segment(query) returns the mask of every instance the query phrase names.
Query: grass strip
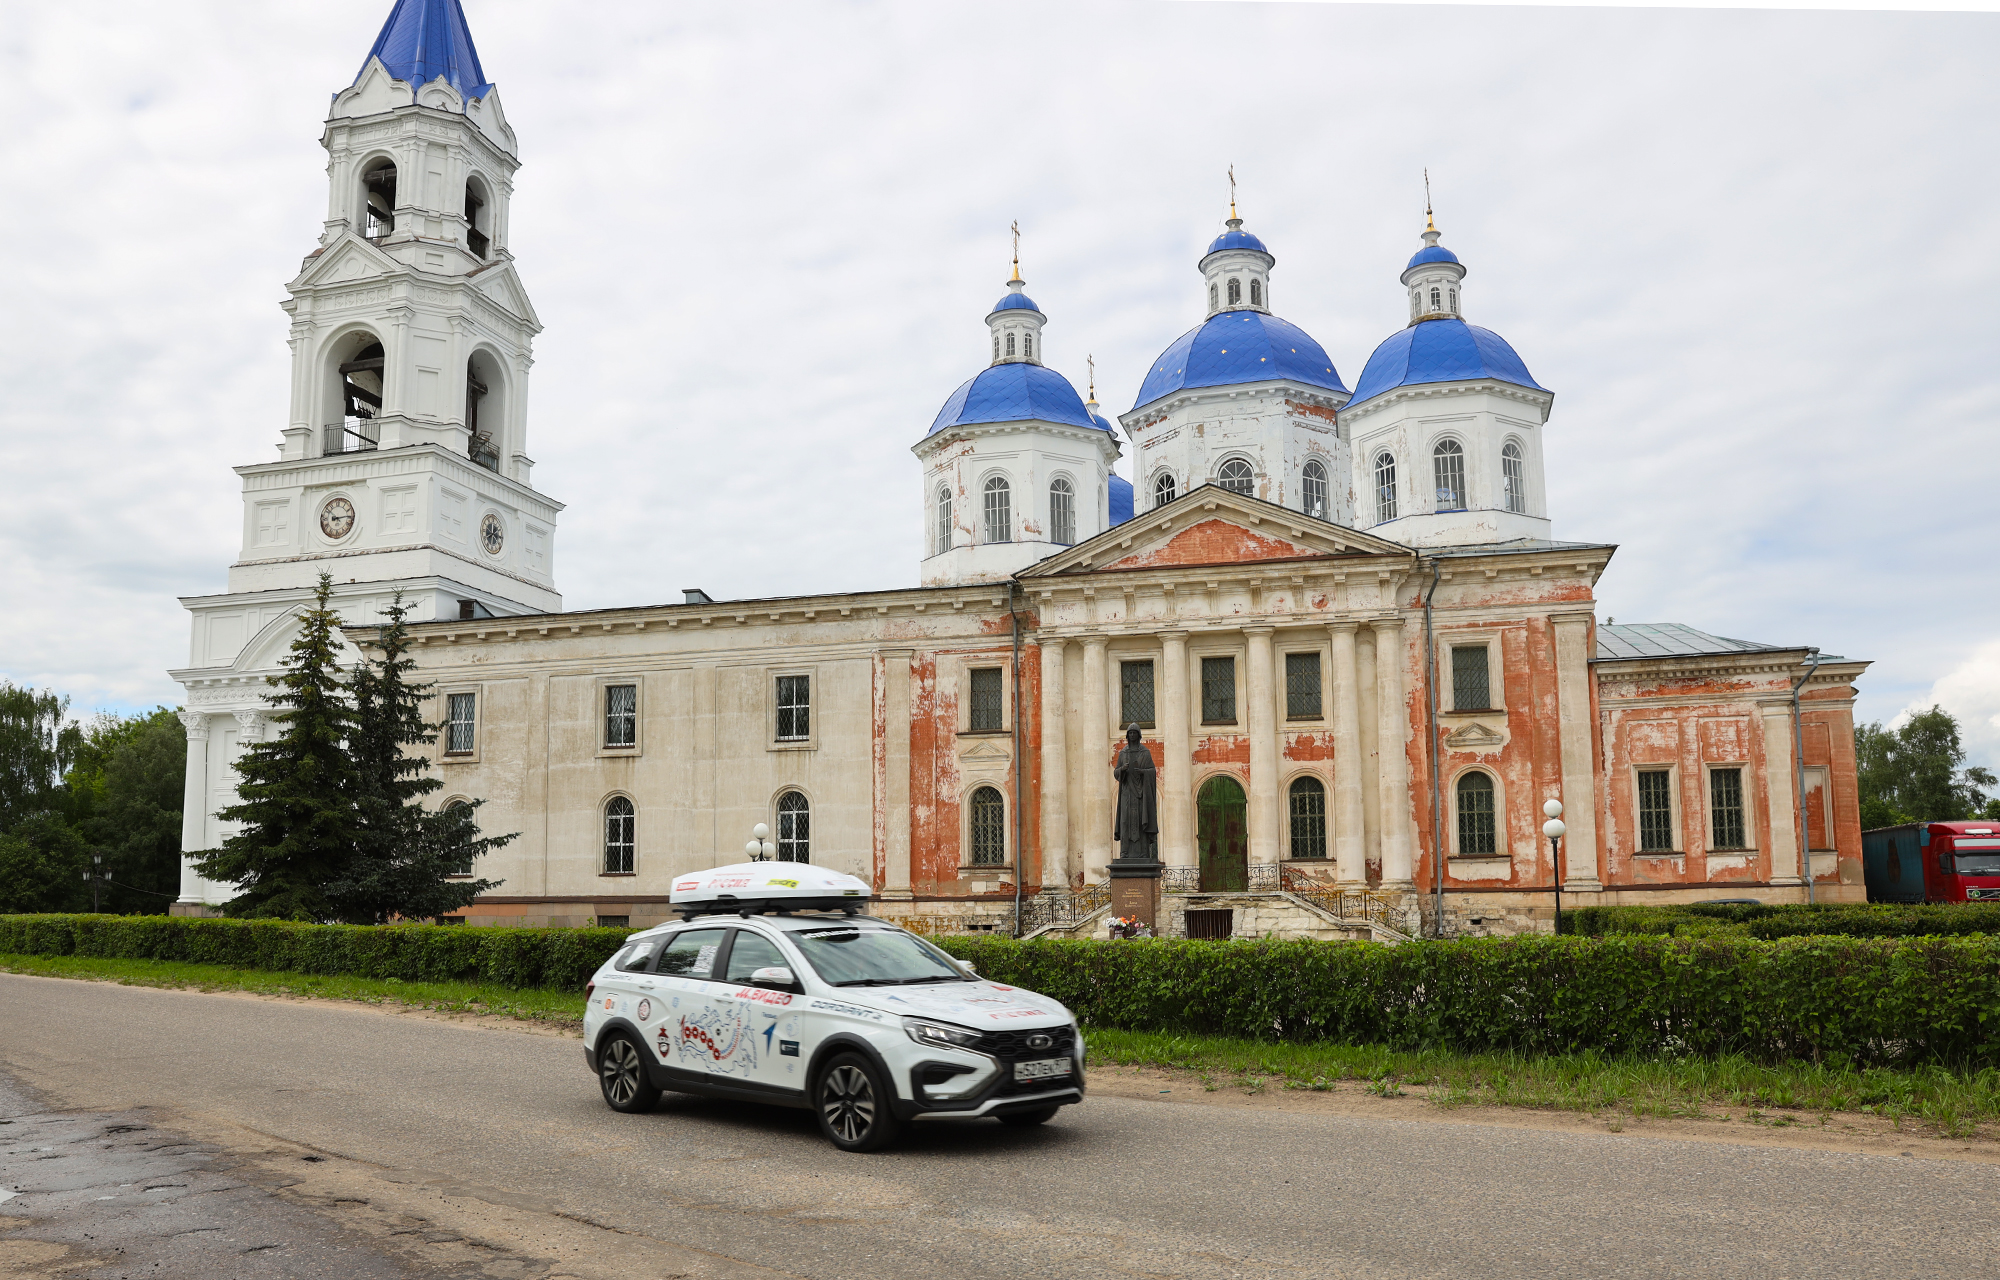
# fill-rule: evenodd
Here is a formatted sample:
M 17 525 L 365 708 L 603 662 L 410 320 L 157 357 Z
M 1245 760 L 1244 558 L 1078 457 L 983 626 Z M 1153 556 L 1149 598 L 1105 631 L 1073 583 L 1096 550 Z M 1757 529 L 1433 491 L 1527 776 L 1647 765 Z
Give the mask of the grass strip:
M 1939 1066 L 1892 1068 L 1796 1063 L 1768 1067 L 1740 1058 L 1610 1058 L 1587 1052 L 1566 1055 L 1474 1054 L 1318 1043 L 1279 1043 L 1097 1028 L 1085 1031 L 1092 1061 L 1197 1072 L 1208 1088 L 1331 1090 L 1343 1083 L 1358 1083 L 1380 1097 L 1404 1096 L 1406 1086 L 1421 1090 L 1426 1101 L 1444 1107 L 1497 1106 L 1655 1117 L 1727 1119 L 1732 1112 L 1747 1110 L 1746 1120 L 1779 1125 L 1827 1121 L 1836 1113 L 1878 1114 L 1900 1128 L 1909 1120 L 1949 1137 L 1970 1137 L 2000 1117 L 2000 1070 L 1962 1072 Z
M 583 992 L 464 982 L 425 982 L 245 969 L 213 964 L 122 958 L 0 955 L 0 971 L 44 976 L 114 982 L 123 985 L 300 996 L 384 1004 L 399 1004 L 441 1011 L 489 1014 L 571 1027 L 580 1026 L 585 1005 Z

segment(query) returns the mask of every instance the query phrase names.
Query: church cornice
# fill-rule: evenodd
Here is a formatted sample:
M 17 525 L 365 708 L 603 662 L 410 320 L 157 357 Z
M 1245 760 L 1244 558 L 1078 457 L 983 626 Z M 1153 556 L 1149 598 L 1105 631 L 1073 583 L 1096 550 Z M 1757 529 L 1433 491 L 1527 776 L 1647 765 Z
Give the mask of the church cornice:
M 321 487 L 352 483 L 375 478 L 429 471 L 470 489 L 501 490 L 524 513 L 551 522 L 566 506 L 521 482 L 485 468 L 437 444 L 425 442 L 392 448 L 237 466 L 233 469 L 243 480 L 246 494 L 296 486 Z
M 412 102 L 364 116 L 330 117 L 324 123 L 321 145 L 332 151 L 336 134 L 345 134 L 343 141 L 350 150 L 367 150 L 391 138 L 423 137 L 466 146 L 510 177 L 522 162 L 467 117 Z
M 1417 384 L 1400 387 L 1344 408 L 1343 415 L 1352 429 L 1358 419 L 1366 419 L 1389 407 L 1420 400 L 1432 400 L 1475 395 L 1489 395 L 1537 407 L 1545 420 L 1554 400 L 1554 394 L 1492 379 L 1466 381 Z
M 957 441 L 968 441 L 1028 431 L 1070 440 L 1097 450 L 1109 462 L 1122 454 L 1122 448 L 1111 434 L 1102 430 L 1035 419 L 1024 419 L 992 423 L 959 424 L 926 436 L 910 448 L 916 456 L 927 461 L 943 445 Z
M 1120 415 L 1118 421 L 1129 437 L 1136 441 L 1141 433 L 1185 408 L 1282 395 L 1284 400 L 1339 410 L 1349 401 L 1348 393 L 1331 391 L 1288 379 L 1271 379 L 1258 382 L 1179 390 Z

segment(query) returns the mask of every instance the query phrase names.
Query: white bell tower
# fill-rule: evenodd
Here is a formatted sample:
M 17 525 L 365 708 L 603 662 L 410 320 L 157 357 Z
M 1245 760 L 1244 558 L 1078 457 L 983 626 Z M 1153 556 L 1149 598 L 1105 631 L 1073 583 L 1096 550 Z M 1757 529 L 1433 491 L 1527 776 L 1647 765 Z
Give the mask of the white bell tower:
M 335 95 L 321 141 L 329 155 L 329 210 L 319 241 L 290 285 L 291 408 L 274 460 L 239 466 L 243 500 L 241 543 L 223 594 L 182 598 L 193 622 L 188 666 L 169 673 L 185 686 L 189 752 L 182 849 L 191 853 L 216 847 L 227 834 L 211 815 L 235 799 L 235 754 L 263 734 L 266 685 L 296 632 L 296 614 L 324 570 L 336 580 L 334 605 L 348 623 L 370 624 L 399 589 L 415 620 L 476 619 L 560 610 L 552 568 L 558 504 L 531 487 L 526 410 L 532 339 L 540 328 L 508 249 L 508 211 L 519 153 L 495 88 L 484 76 L 458 0 L 398 0 L 352 84 Z M 198 912 L 233 895 L 232 889 L 198 880 L 184 861 L 180 910 Z

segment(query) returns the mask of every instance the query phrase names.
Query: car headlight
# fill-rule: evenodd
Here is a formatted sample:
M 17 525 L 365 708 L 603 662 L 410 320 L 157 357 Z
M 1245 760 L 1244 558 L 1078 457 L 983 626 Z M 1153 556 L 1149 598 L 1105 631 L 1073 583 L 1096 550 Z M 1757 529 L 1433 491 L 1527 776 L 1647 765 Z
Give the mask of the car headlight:
M 912 1041 L 924 1046 L 953 1049 L 974 1049 L 980 1038 L 979 1033 L 915 1019 L 906 1019 L 904 1024 L 906 1033 Z

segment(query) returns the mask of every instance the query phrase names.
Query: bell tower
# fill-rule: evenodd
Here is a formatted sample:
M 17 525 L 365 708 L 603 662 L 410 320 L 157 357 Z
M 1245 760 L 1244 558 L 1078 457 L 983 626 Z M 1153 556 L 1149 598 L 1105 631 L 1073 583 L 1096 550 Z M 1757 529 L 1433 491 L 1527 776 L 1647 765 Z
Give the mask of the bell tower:
M 555 524 L 561 505 L 532 488 L 526 412 L 532 341 L 540 328 L 509 248 L 509 210 L 519 151 L 496 88 L 483 73 L 459 0 L 397 0 L 352 83 L 334 94 L 321 141 L 328 154 L 328 207 L 318 241 L 289 285 L 290 408 L 272 460 L 238 466 L 243 502 L 240 546 L 222 594 L 182 598 L 193 623 L 188 666 L 169 673 L 185 686 L 190 745 L 182 848 L 190 853 L 214 848 L 226 834 L 210 815 L 234 799 L 233 755 L 264 732 L 263 695 L 296 629 L 296 615 L 323 570 L 336 581 L 334 605 L 348 623 L 370 624 L 399 590 L 414 620 L 477 619 L 560 610 L 553 574 Z M 195 911 L 233 895 L 230 889 L 201 882 L 184 863 L 182 905 Z

